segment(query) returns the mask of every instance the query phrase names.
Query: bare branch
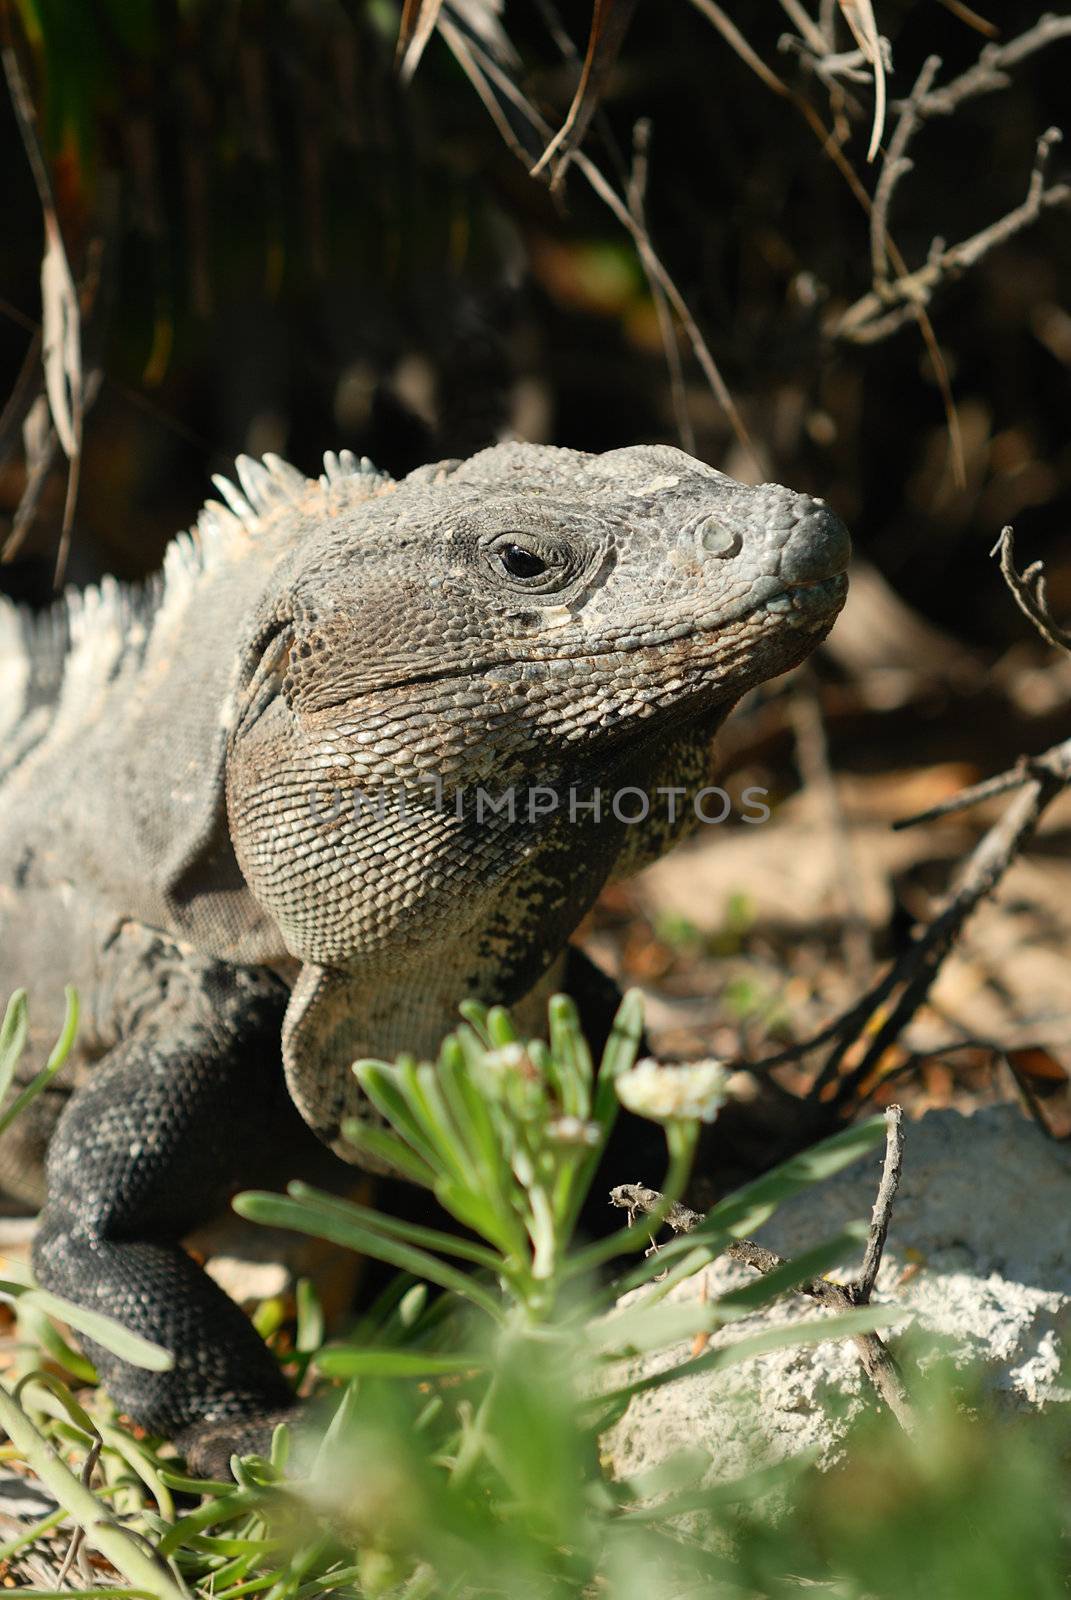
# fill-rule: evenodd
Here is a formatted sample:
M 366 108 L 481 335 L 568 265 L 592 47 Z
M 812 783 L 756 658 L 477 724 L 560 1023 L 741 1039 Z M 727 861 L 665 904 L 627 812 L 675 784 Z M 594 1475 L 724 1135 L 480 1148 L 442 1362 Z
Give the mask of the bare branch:
M 780 0 L 781 7 L 797 29 L 802 39 L 815 56 L 825 56 L 833 49 L 833 42 L 823 32 L 819 23 L 811 17 L 800 0 Z
M 887 149 L 875 191 L 870 220 L 872 269 L 875 282 L 887 281 L 889 268 L 887 227 L 888 215 L 894 190 L 900 178 L 911 170 L 912 164 L 905 153 L 919 122 L 918 102 L 928 91 L 941 64 L 939 56 L 931 55 L 925 62 L 909 99 L 901 105 L 896 127 Z
M 1020 757 L 1015 767 L 984 781 L 962 790 L 945 801 L 924 810 L 896 820 L 890 825 L 894 831 L 901 831 L 951 815 L 958 814 L 980 803 L 1022 786 L 1031 777 L 1031 764 L 1028 757 Z
M 924 117 L 952 114 L 966 99 L 1005 88 L 1008 82 L 1008 71 L 1030 56 L 1064 38 L 1071 38 L 1071 16 L 1060 17 L 1048 12 L 1031 28 L 1006 44 L 990 44 L 984 47 L 976 64 L 950 83 L 928 93 L 920 104 L 919 110 Z
M 871 199 L 833 132 L 827 129 L 821 117 L 807 99 L 795 93 L 762 61 L 715 0 L 692 0 L 693 6 L 715 26 L 730 45 L 771 91 L 788 100 L 804 119 L 868 217 L 872 208 Z M 960 486 L 966 482 L 966 475 L 961 430 L 952 395 L 950 378 L 931 321 L 923 304 L 912 304 L 904 310 L 897 324 L 911 319 L 917 323 L 931 361 L 945 412 L 954 477 Z M 890 236 L 886 235 L 886 244 L 893 269 L 901 277 L 908 273 L 907 262 Z M 826 331 L 829 338 L 838 336 L 835 327 Z
M 1052 617 L 1048 604 L 1045 574 L 1041 562 L 1033 563 L 1021 573 L 1017 572 L 1014 563 L 1014 534 L 1011 526 L 1005 526 L 991 554 L 999 556 L 1001 572 L 1017 604 L 1047 642 L 1057 648 L 1071 652 L 1071 630 L 1059 626 Z
M 688 337 L 695 355 L 711 389 L 726 415 L 738 439 L 761 472 L 762 462 L 741 415 L 703 336 L 675 282 L 655 252 L 645 228 L 636 223 L 625 204 L 598 167 L 580 150 L 574 153 L 574 162 L 594 191 L 633 238 L 649 276 L 659 283 Z
M 1051 128 L 1038 138 L 1037 152 L 1024 201 L 1010 213 L 955 246 L 945 248 L 942 241 L 935 241 L 926 265 L 891 282 L 881 282 L 847 309 L 828 330 L 830 336 L 861 344 L 871 344 L 887 336 L 928 303 L 937 287 L 976 264 L 984 255 L 1035 222 L 1043 212 L 1071 200 L 1071 185 L 1061 183 L 1045 188 L 1044 173 L 1052 148 L 1063 137 L 1059 129 Z M 903 302 L 889 313 L 889 305 L 897 300 Z
M 872 1035 L 862 1060 L 840 1079 L 832 1103 L 842 1107 L 849 1103 L 872 1075 L 885 1052 L 924 1001 L 948 953 L 969 916 L 992 891 L 1033 836 L 1044 810 L 1071 779 L 1071 739 L 1038 757 L 1036 774 L 979 842 L 968 859 L 959 882 L 937 917 L 921 934 L 878 987 L 882 1002 L 890 992 L 888 977 L 893 977 L 892 988 L 903 986 L 893 1006 Z M 841 1036 L 811 1088 L 810 1098 L 820 1098 L 825 1087 L 836 1079 L 847 1050 L 860 1034 L 854 1028 L 851 1034 Z M 873 1016 L 878 1002 L 870 1005 L 869 1016 Z
M 881 1180 L 875 1203 L 861 1272 L 849 1291 L 857 1304 L 864 1305 L 869 1303 L 883 1255 L 892 1216 L 892 1212 L 902 1173 L 904 1145 L 902 1109 L 898 1105 L 889 1107 L 886 1112 L 886 1149 Z

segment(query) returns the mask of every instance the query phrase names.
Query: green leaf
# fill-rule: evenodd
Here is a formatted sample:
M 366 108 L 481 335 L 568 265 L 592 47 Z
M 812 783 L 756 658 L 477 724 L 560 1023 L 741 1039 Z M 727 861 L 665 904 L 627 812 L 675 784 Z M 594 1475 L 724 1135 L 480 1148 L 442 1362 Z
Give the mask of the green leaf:
M 66 1004 L 66 1016 L 61 1034 L 44 1067 L 22 1091 L 0 1117 L 0 1136 L 5 1131 L 37 1096 L 43 1091 L 64 1065 L 77 1031 L 79 1008 L 77 993 L 70 985 L 65 988 Z M 17 1017 L 13 1039 L 17 1041 Z
M 600 1356 L 610 1354 L 621 1355 L 665 1348 L 702 1332 L 713 1332 L 722 1322 L 714 1305 L 692 1301 L 648 1306 L 633 1306 L 590 1323 L 585 1330 L 585 1340 L 592 1352 Z
M 54 1361 L 79 1382 L 95 1386 L 100 1382 L 99 1377 L 92 1363 L 66 1341 L 46 1314 L 38 1308 L 27 1304 L 24 1296 L 18 1308 L 20 1334 L 29 1341 L 40 1345 Z M 0 1293 L 4 1292 L 4 1286 L 0 1284 Z
M 491 1038 L 487 1023 L 488 1013 L 488 1007 L 472 999 L 466 999 L 460 1003 L 458 1009 L 460 1014 L 478 1036 L 483 1046 L 487 1048 L 491 1048 Z
M 399 1174 L 422 1187 L 430 1189 L 434 1187 L 435 1173 L 408 1145 L 388 1131 L 355 1118 L 345 1120 L 342 1125 L 343 1136 L 358 1150 L 387 1165 Z
M 777 1349 L 800 1347 L 869 1332 L 905 1318 L 903 1307 L 863 1307 L 862 1308 L 819 1319 L 777 1326 L 662 1371 L 645 1376 L 599 1397 L 597 1405 L 615 1404 L 619 1401 L 684 1378 L 724 1369 Z
M 378 1061 L 363 1060 L 355 1062 L 352 1069 L 372 1103 L 399 1136 L 405 1140 L 429 1169 L 437 1175 L 442 1169 L 442 1164 L 434 1145 L 428 1141 L 408 1097 L 409 1083 L 415 1071 L 415 1060 L 401 1056 L 394 1067 Z
M 511 1215 L 506 1208 L 499 1209 L 479 1191 L 471 1189 L 445 1177 L 436 1184 L 434 1192 L 439 1202 L 456 1220 L 496 1246 L 508 1260 L 520 1260 L 527 1252 L 526 1235 L 509 1227 L 507 1220 Z M 500 1271 L 505 1263 L 496 1257 L 495 1271 Z
M 122 1359 L 142 1369 L 161 1372 L 172 1370 L 174 1357 L 161 1346 L 125 1328 L 111 1318 L 80 1306 L 39 1287 L 21 1291 L 24 1302 L 64 1322 L 78 1332 Z
M 0 1103 L 6 1097 L 17 1065 L 25 1045 L 28 1028 L 28 1013 L 25 989 L 19 989 L 13 993 L 8 1003 L 0 1029 Z
M 561 1229 L 563 1239 L 568 1240 L 574 1232 L 579 1215 L 615 1124 L 619 1108 L 615 1085 L 616 1078 L 633 1066 L 643 1035 L 643 998 L 640 990 L 632 989 L 624 994 L 614 1019 L 597 1074 L 591 1117 L 601 1129 L 600 1140 L 577 1166 L 572 1177 L 568 1206 L 562 1218 Z
M 771 1212 L 786 1199 L 800 1191 L 839 1172 L 885 1139 L 885 1122 L 883 1116 L 875 1116 L 850 1127 L 799 1153 L 725 1199 L 709 1212 L 702 1226 L 739 1232 L 741 1221 L 752 1222 L 752 1217 L 766 1207 Z
M 321 1351 L 315 1361 L 316 1367 L 329 1377 L 350 1378 L 360 1376 L 389 1377 L 425 1377 L 439 1375 L 469 1373 L 486 1369 L 488 1363 L 486 1357 L 471 1355 L 447 1355 L 409 1349 L 372 1349 L 333 1345 Z
M 426 1135 L 441 1155 L 440 1170 L 449 1169 L 458 1181 L 478 1190 L 480 1181 L 476 1159 L 457 1128 L 441 1089 L 434 1066 L 425 1063 L 414 1068 L 407 1082 L 407 1090 L 413 1110 L 420 1120 Z
M 340 1213 L 333 1199 L 329 1204 L 325 1197 L 303 1197 L 248 1190 L 234 1198 L 233 1208 L 239 1215 L 267 1225 L 281 1227 L 337 1243 L 457 1293 L 483 1310 L 496 1321 L 501 1320 L 501 1308 L 496 1298 L 475 1280 L 424 1251 L 363 1224 L 353 1215 Z
M 428 1226 L 388 1215 L 354 1201 L 350 1201 L 297 1181 L 288 1185 L 288 1194 L 297 1199 L 315 1202 L 344 1220 L 351 1219 L 380 1233 L 386 1237 L 452 1255 L 496 1273 L 500 1265 L 498 1257 L 484 1247 L 460 1236 Z
M 313 1283 L 308 1278 L 300 1278 L 296 1286 L 296 1304 L 297 1320 L 295 1343 L 297 1351 L 303 1353 L 315 1352 L 322 1345 L 324 1336 L 324 1316 L 321 1301 Z
M 508 1010 L 501 1006 L 492 1006 L 486 1015 L 486 1025 L 492 1049 L 502 1048 L 519 1042 L 519 1036 Z
M 94 1421 L 61 1378 L 42 1369 L 37 1369 L 28 1373 L 19 1380 L 13 1391 L 13 1398 L 21 1403 L 26 1388 L 37 1386 L 45 1389 L 57 1398 L 76 1428 L 82 1431 L 91 1441 L 100 1440 L 100 1433 Z
M 524 1249 L 524 1233 L 512 1212 L 509 1197 L 514 1182 L 508 1162 L 503 1153 L 502 1142 L 484 1097 L 471 1078 L 462 1044 L 454 1034 L 444 1041 L 440 1054 L 439 1069 L 442 1091 L 477 1166 L 480 1181 L 478 1187 L 494 1214 L 494 1230 L 484 1235 L 510 1254 Z
M 564 1113 L 587 1120 L 591 1110 L 591 1087 L 594 1077 L 592 1061 L 581 1027 L 577 1007 L 570 997 L 559 994 L 551 997 L 548 1006 L 548 1018 L 551 1050 Z

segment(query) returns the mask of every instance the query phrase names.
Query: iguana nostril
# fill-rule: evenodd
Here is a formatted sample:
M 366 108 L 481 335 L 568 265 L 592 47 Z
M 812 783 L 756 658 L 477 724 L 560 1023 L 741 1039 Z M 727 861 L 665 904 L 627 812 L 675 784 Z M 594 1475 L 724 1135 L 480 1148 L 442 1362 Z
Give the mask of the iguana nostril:
M 736 555 L 741 547 L 741 539 L 740 535 L 713 516 L 706 516 L 697 526 L 695 532 L 696 544 L 700 555 L 711 555 L 724 558 Z
M 838 517 L 820 502 L 812 501 L 803 512 L 783 546 L 780 564 L 780 577 L 790 583 L 818 582 L 838 575 L 846 570 L 851 552 L 850 538 L 846 529 Z

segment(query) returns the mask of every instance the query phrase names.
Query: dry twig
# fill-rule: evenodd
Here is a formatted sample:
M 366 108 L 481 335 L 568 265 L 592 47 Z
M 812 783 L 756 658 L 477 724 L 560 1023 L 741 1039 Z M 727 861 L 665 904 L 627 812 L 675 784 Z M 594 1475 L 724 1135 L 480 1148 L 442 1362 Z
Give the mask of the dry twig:
M 1071 38 L 1071 17 L 1045 13 L 1033 27 L 1004 44 L 989 44 L 983 48 L 975 65 L 943 87 L 929 91 L 921 103 L 920 110 L 923 117 L 952 114 L 964 101 L 979 94 L 997 91 L 1007 86 L 1009 70 L 1034 54 L 1063 39 Z
M 1015 767 L 916 815 L 900 820 L 893 826 L 901 829 L 963 810 L 976 803 L 1016 789 L 1022 791 L 984 835 L 968 859 L 956 887 L 930 925 L 916 937 L 908 950 L 854 1006 L 810 1039 L 749 1066 L 752 1072 L 767 1072 L 775 1066 L 802 1059 L 823 1044 L 834 1045 L 810 1089 L 810 1100 L 822 1099 L 839 1076 L 832 1104 L 841 1109 L 863 1090 L 887 1050 L 924 1002 L 945 958 L 966 921 L 978 904 L 994 890 L 1005 872 L 1030 841 L 1047 806 L 1071 781 L 1071 738 L 1037 756 L 1021 757 Z M 1005 526 L 993 554 L 999 554 L 1002 574 L 1018 605 L 1049 644 L 1071 650 L 1071 632 L 1057 625 L 1049 610 L 1042 564 L 1036 562 L 1019 574 L 1014 565 L 1013 529 Z M 841 1068 L 848 1051 L 869 1033 L 869 1042 L 860 1062 L 841 1077 Z M 897 998 L 890 1008 L 886 1004 L 895 993 Z
M 837 1312 L 851 1311 L 869 1303 L 883 1254 L 902 1169 L 904 1143 L 901 1107 L 893 1106 L 886 1110 L 886 1151 L 860 1276 L 845 1287 L 822 1277 L 801 1283 L 796 1291 Z M 914 1432 L 915 1422 L 900 1370 L 887 1345 L 875 1332 L 853 1336 L 852 1340 L 869 1381 L 907 1434 Z M 728 1246 L 727 1256 L 766 1275 L 785 1265 L 784 1258 L 752 1240 L 737 1240 Z M 640 1185 L 625 1184 L 611 1190 L 610 1203 L 633 1213 L 661 1211 L 665 1199 L 659 1192 Z M 663 1221 L 676 1233 L 689 1233 L 703 1221 L 703 1215 L 677 1203 L 670 1207 Z
M 804 119 L 868 217 L 872 208 L 871 198 L 833 132 L 827 128 L 820 115 L 807 99 L 790 88 L 758 56 L 716 0 L 692 0 L 692 4 L 714 25 L 730 45 L 771 91 L 788 100 Z M 916 320 L 932 366 L 941 397 L 949 434 L 950 450 L 956 482 L 961 485 L 966 481 L 965 460 L 960 426 L 954 403 L 949 374 L 931 321 L 924 305 L 914 304 L 909 314 Z M 908 273 L 907 263 L 892 238 L 886 234 L 886 248 L 894 270 L 902 277 Z M 835 328 L 827 330 L 827 337 L 837 337 Z M 822 32 L 831 37 L 831 25 Z
M 1011 526 L 1005 526 L 991 554 L 999 558 L 1002 575 L 1017 604 L 1043 638 L 1055 648 L 1071 651 L 1071 630 L 1058 625 L 1050 612 L 1043 563 L 1034 562 L 1020 574 L 1014 564 L 1014 534 Z M 1065 746 L 1061 745 L 1039 757 L 1021 756 L 1013 768 L 961 791 L 946 801 L 893 823 L 894 830 L 901 830 L 968 809 L 985 800 L 1021 787 L 1035 777 L 1051 772 L 1057 776 L 1065 770 Z
M 965 272 L 996 247 L 1034 223 L 1045 211 L 1066 204 L 1071 197 L 1071 185 L 1062 182 L 1046 186 L 1046 172 L 1052 150 L 1062 138 L 1060 129 L 1050 128 L 1038 138 L 1035 158 L 1024 201 L 1009 213 L 958 244 L 947 247 L 942 239 L 933 240 L 925 267 L 905 273 L 890 281 L 887 277 L 876 279 L 874 287 L 843 312 L 828 331 L 832 337 L 868 345 L 886 337 L 917 316 L 919 308 L 928 304 L 935 290 L 947 281 Z M 887 211 L 897 180 L 911 169 L 912 163 L 901 155 L 891 169 L 882 200 Z M 906 126 L 917 126 L 917 119 Z
M 1034 562 L 1021 573 L 1017 572 L 1014 563 L 1014 534 L 1011 526 L 1005 526 L 991 554 L 999 557 L 1001 572 L 1010 591 L 1019 607 L 1046 641 L 1056 648 L 1071 652 L 1071 629 L 1063 628 L 1056 623 L 1049 609 L 1046 582 L 1043 565 L 1040 561 Z

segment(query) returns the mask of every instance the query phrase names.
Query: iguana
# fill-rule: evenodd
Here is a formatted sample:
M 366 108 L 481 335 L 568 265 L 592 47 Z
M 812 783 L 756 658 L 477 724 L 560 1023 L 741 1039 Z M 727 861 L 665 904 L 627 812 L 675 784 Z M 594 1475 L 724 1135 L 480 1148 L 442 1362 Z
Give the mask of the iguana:
M 174 1350 L 174 1370 L 150 1375 L 91 1348 L 113 1400 L 141 1424 L 197 1447 L 292 1403 L 288 1387 L 251 1325 L 180 1244 L 240 1186 L 285 1184 L 328 1149 L 353 1159 L 339 1126 L 362 1109 L 353 1059 L 434 1054 L 465 995 L 512 1004 L 534 1027 L 549 994 L 583 970 L 565 943 L 606 882 L 660 855 L 695 815 L 683 793 L 704 784 L 712 735 L 743 692 L 801 662 L 827 632 L 845 598 L 849 536 L 825 504 L 771 483 L 750 488 L 668 446 L 631 447 L 593 456 L 564 448 L 509 444 L 424 467 L 397 482 L 348 454 L 328 454 L 317 482 L 276 457 L 238 458 L 237 477 L 167 549 L 161 578 L 137 589 L 106 580 L 38 620 L 5 602 L 0 614 L 0 986 L 27 986 L 38 1040 L 54 1037 L 67 981 L 84 1000 L 78 1059 L 0 1148 L 0 1183 L 44 1207 L 32 1257 L 38 1281 Z M 628 788 L 651 796 L 650 816 L 636 824 L 637 796 L 614 811 L 613 796 Z

